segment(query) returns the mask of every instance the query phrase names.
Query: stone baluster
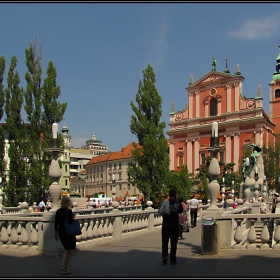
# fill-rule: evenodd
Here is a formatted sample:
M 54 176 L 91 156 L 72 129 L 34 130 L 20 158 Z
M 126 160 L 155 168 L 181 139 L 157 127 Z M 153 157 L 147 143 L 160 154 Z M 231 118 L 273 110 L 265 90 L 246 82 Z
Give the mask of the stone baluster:
M 7 226 L 7 223 L 4 221 L 2 221 L 1 224 L 1 229 L 0 240 L 4 245 L 2 245 L 2 246 L 6 245 L 9 241 L 9 233 L 6 226 Z
M 273 247 L 273 249 L 278 250 L 280 250 L 280 219 L 274 219 L 274 221 L 276 225 L 276 227 L 274 233 L 274 241 L 276 242 Z
M 261 220 L 263 224 L 262 232 L 261 233 L 260 238 L 263 244 L 260 247 L 260 249 L 270 249 L 270 246 L 268 244 L 269 239 L 270 241 L 270 236 L 268 228 L 267 224 L 268 225 L 270 219 L 268 218 L 261 218 Z
M 13 221 L 11 223 L 12 226 L 11 229 L 10 241 L 14 244 L 18 243 L 19 241 L 19 235 L 17 231 L 17 222 Z
M 95 223 L 93 229 L 93 238 L 97 238 L 98 236 L 98 231 L 99 221 L 97 220 L 95 220 Z
M 250 223 L 250 228 L 248 233 L 247 240 L 249 242 L 249 246 L 248 244 L 247 249 L 251 249 L 252 250 L 257 249 L 255 242 L 256 240 L 256 233 L 254 225 L 255 221 L 256 223 L 257 218 L 249 218 L 247 219 Z
M 31 233 L 30 234 L 30 243 L 33 245 L 38 245 L 39 240 L 39 236 L 38 232 L 36 228 L 37 222 L 30 222 Z
M 237 243 L 232 247 L 235 249 L 245 249 L 242 245 L 241 243 L 243 239 L 242 229 L 241 228 L 241 224 L 244 219 L 245 218 L 234 218 L 234 219 L 237 224 L 236 230 L 234 236 L 234 241 Z
M 109 218 L 109 222 L 108 231 L 109 236 L 112 236 L 113 234 L 113 218 Z
M 107 218 L 106 219 L 104 223 L 104 237 L 107 237 L 108 235 L 108 228 L 109 222 Z
M 93 221 L 89 219 L 87 223 L 88 225 L 86 232 L 87 232 L 87 236 L 88 240 L 92 240 L 93 238 Z

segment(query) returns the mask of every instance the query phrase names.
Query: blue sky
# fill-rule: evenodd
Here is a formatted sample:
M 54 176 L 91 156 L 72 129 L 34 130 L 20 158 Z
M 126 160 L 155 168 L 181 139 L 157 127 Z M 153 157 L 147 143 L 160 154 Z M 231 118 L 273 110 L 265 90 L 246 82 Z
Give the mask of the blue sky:
M 137 141 L 136 136 L 131 134 L 130 125 L 132 111 L 130 101 L 136 103 L 135 98 L 138 88 L 139 79 L 143 77 L 142 72 L 150 62 L 156 76 L 156 87 L 162 98 L 162 121 L 166 122 L 165 132 L 169 130 L 169 116 L 173 99 L 176 111 L 183 110 L 187 104 L 187 88 L 191 73 L 195 81 L 211 71 L 213 57 L 217 62 L 217 71 L 225 71 L 225 58 L 228 58 L 228 67 L 233 74 L 238 62 L 242 76 L 246 79 L 243 83 L 243 94 L 247 97 L 256 97 L 260 82 L 264 100 L 264 109 L 269 115 L 269 83 L 275 70 L 280 34 L 280 3 L 238 3 L 129 3 L 26 3 L 18 4 L 0 3 L 0 31 L 1 43 L 0 54 L 6 58 L 6 72 L 10 65 L 11 58 L 14 54 L 18 59 L 18 71 L 21 77 L 21 85 L 25 85 L 24 75 L 27 69 L 25 63 L 25 50 L 36 36 L 42 47 L 43 79 L 46 75 L 47 63 L 52 60 L 57 70 L 57 83 L 61 88 L 61 95 L 58 101 L 69 103 L 63 120 L 59 125 L 59 132 L 65 122 L 71 136 L 71 144 L 75 147 L 82 147 L 93 133 L 111 151 L 118 151 L 133 141 Z

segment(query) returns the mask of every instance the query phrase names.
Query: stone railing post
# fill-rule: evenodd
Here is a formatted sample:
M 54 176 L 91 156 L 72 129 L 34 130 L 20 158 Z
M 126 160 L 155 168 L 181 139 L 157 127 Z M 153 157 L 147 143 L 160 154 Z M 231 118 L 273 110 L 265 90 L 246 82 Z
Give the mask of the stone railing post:
M 122 222 L 122 216 L 116 216 L 113 223 L 113 232 L 112 236 L 115 238 L 120 238 L 122 235 L 122 227 L 123 229 Z M 120 210 L 114 209 L 113 211 L 115 210 L 119 211 Z M 113 203 L 116 202 L 115 200 Z
M 154 213 L 152 212 L 150 212 L 148 219 L 148 230 L 150 231 L 154 230 L 155 219 L 154 218 Z

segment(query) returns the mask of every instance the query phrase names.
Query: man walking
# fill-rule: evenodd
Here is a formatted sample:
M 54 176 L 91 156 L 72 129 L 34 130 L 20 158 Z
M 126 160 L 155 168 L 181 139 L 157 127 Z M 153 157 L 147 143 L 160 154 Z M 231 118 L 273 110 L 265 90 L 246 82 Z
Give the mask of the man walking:
M 197 216 L 198 210 L 199 212 L 200 206 L 199 201 L 196 199 L 194 195 L 192 195 L 192 199 L 190 201 L 190 208 L 191 224 L 191 228 L 196 227 Z
M 169 237 L 171 241 L 170 257 L 170 261 L 171 265 L 176 264 L 176 255 L 178 239 L 180 234 L 179 213 L 181 214 L 183 212 L 183 208 L 182 205 L 176 197 L 176 190 L 172 188 L 169 192 L 169 202 L 170 214 L 164 215 L 163 214 L 162 231 L 162 256 L 163 260 L 162 263 L 166 264 L 168 260 L 168 247 Z

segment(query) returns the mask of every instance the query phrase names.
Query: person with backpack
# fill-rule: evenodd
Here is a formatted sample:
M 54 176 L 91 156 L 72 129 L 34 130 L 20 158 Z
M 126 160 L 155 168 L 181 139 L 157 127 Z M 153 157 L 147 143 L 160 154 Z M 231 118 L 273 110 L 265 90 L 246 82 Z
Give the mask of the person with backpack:
M 170 214 L 163 215 L 162 228 L 161 235 L 162 233 L 162 259 L 163 257 L 162 263 L 165 264 L 168 262 L 168 248 L 169 238 L 171 243 L 170 254 L 170 264 L 173 265 L 177 263 L 176 257 L 177 247 L 178 240 L 180 235 L 180 231 L 179 214 L 183 212 L 183 206 L 176 197 L 177 192 L 175 188 L 171 188 L 169 192 L 169 197 L 168 201 L 169 209 Z

